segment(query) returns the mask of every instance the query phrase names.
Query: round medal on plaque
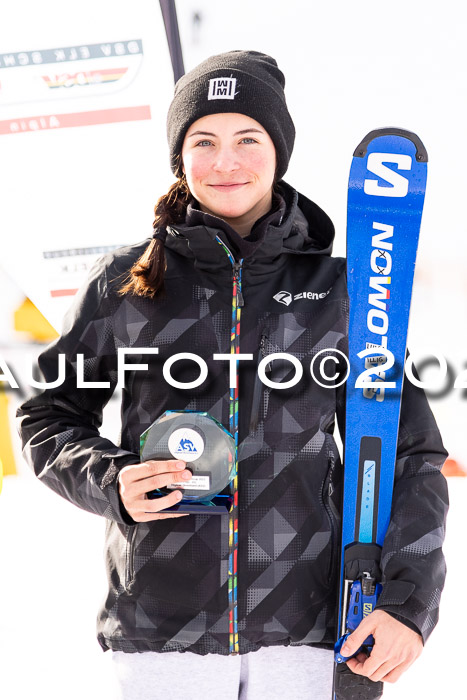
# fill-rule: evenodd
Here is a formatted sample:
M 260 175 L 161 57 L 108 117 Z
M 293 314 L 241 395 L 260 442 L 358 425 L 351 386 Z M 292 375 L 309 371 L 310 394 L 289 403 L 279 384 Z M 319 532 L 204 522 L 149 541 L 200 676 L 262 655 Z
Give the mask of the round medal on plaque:
M 186 462 L 186 467 L 193 475 L 189 481 L 177 482 L 148 494 L 152 498 L 168 494 L 175 489 L 180 489 L 183 493 L 181 504 L 186 503 L 207 502 L 214 498 L 229 485 L 232 478 L 235 464 L 235 442 L 232 436 L 220 423 L 205 412 L 191 411 L 167 411 L 141 435 L 140 454 L 142 461 L 153 460 L 179 459 Z

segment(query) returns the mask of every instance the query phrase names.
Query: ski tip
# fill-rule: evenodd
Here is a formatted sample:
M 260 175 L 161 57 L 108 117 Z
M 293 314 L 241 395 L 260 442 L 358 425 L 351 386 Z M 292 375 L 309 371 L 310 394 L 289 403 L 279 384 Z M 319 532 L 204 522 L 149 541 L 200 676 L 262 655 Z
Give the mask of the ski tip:
M 417 162 L 428 162 L 428 155 L 425 147 L 418 135 L 413 132 L 397 127 L 387 127 L 373 130 L 367 134 L 355 150 L 353 155 L 356 157 L 365 157 L 369 144 L 376 138 L 384 136 L 397 136 L 405 138 L 412 141 L 416 149 L 416 158 Z

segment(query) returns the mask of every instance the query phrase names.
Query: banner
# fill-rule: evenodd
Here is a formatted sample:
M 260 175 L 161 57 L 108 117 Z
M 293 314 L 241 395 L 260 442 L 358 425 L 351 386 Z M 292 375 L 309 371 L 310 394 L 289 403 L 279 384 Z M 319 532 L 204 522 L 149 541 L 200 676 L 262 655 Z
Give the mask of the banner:
M 73 17 L 72 23 L 42 21 L 28 37 L 24 24 L 24 13 L 38 13 L 37 4 L 30 2 L 10 6 L 7 20 L 1 22 L 0 32 L 0 147 L 2 155 L 0 172 L 2 249 L 0 263 L 57 330 L 76 290 L 84 280 L 96 258 L 119 246 L 137 242 L 151 235 L 154 204 L 172 182 L 165 131 L 166 114 L 173 92 L 173 72 L 160 5 L 153 0 L 139 0 L 129 8 L 125 2 L 71 0 L 67 5 L 67 16 Z M 39 4 L 43 18 L 53 17 L 60 5 L 54 0 L 45 0 Z

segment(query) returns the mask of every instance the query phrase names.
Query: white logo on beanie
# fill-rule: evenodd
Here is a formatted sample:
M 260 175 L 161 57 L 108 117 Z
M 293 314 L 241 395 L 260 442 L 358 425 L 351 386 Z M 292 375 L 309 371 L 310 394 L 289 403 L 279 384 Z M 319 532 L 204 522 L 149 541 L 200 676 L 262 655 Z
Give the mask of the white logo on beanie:
M 208 100 L 223 99 L 229 99 L 233 100 L 235 98 L 236 78 L 227 77 L 225 78 L 218 78 L 210 79 L 209 84 Z

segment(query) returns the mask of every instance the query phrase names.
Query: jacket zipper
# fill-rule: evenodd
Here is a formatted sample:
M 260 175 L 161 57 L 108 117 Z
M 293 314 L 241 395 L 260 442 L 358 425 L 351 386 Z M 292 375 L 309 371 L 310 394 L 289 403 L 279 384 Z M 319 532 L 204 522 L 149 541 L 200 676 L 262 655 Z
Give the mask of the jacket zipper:
M 258 426 L 260 408 L 263 391 L 263 386 L 258 373 L 258 367 L 262 359 L 265 357 L 266 353 L 265 348 L 266 338 L 263 334 L 261 337 L 255 376 L 252 401 L 252 406 L 250 420 L 249 432 L 251 433 L 255 432 Z M 269 365 L 266 369 L 268 372 Z
M 229 625 L 229 655 L 235 655 L 239 653 L 238 631 L 238 618 L 237 605 L 238 601 L 237 580 L 238 550 L 238 457 L 237 453 L 238 447 L 238 362 L 237 365 L 236 387 L 230 389 L 229 406 L 229 429 L 235 440 L 235 460 L 233 480 L 233 502 L 229 517 L 229 552 L 228 575 Z M 227 254 L 232 265 L 233 274 L 232 283 L 232 317 L 230 341 L 230 354 L 238 354 L 240 350 L 240 330 L 241 308 L 245 305 L 242 293 L 242 271 L 243 259 L 236 261 L 231 252 L 219 237 L 215 237 Z
M 233 267 L 233 280 L 234 290 L 233 292 L 236 298 L 236 307 L 244 307 L 244 301 L 242 293 L 241 276 L 243 260 L 242 258 L 239 262 L 234 262 Z M 238 321 L 241 319 L 239 317 Z
M 129 531 L 127 538 L 126 565 L 126 590 L 130 587 L 134 579 L 134 549 L 136 533 L 137 529 L 137 525 L 133 525 L 135 526 L 130 526 Z
M 335 467 L 335 462 L 333 458 L 329 456 L 328 461 L 328 472 L 324 483 L 323 494 L 323 503 L 330 525 L 331 553 L 330 561 L 327 574 L 329 583 L 331 581 L 335 564 L 334 562 L 338 560 L 338 557 L 333 557 L 336 541 L 336 520 L 337 514 L 335 514 L 332 505 L 331 497 L 333 492 L 332 478 Z

